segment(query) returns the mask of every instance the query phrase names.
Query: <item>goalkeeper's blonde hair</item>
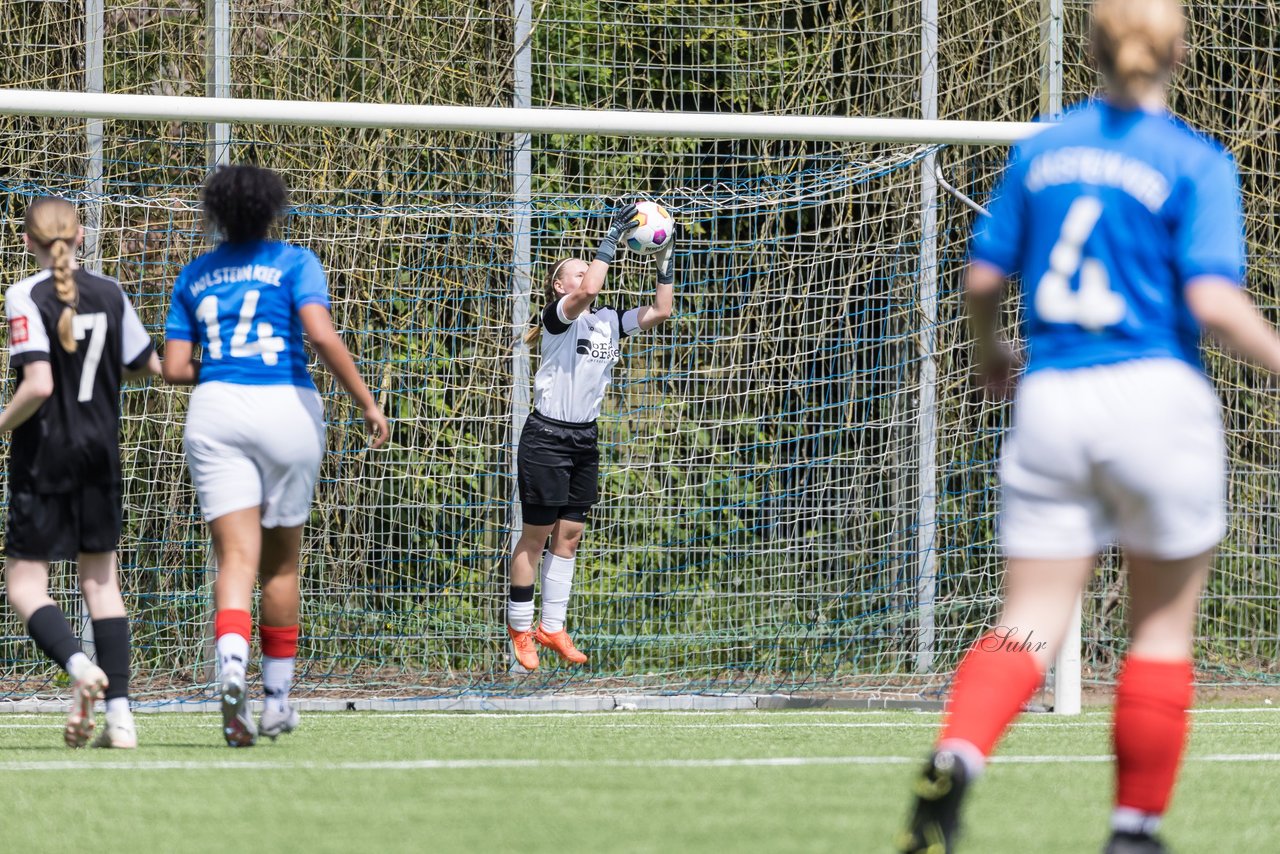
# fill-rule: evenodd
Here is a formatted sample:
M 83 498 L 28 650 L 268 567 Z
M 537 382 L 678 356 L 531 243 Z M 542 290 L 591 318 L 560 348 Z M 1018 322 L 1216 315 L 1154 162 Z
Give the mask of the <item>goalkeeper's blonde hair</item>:
M 547 304 L 556 298 L 555 285 L 563 268 L 573 257 L 566 257 L 557 262 L 550 270 L 544 285 L 544 297 Z M 540 339 L 541 333 L 541 325 L 535 317 L 535 324 L 524 336 L 525 345 L 532 345 Z
M 65 306 L 57 323 L 58 337 L 63 350 L 70 353 L 77 350 L 73 321 L 78 303 L 78 291 L 73 272 L 73 250 L 79 236 L 80 226 L 75 207 L 68 201 L 54 197 L 42 197 L 34 201 L 27 209 L 24 220 L 24 231 L 31 241 L 50 254 L 53 279 L 57 298 Z
M 1091 31 L 1091 50 L 1114 95 L 1124 101 L 1135 103 L 1156 88 L 1165 84 L 1180 59 L 1185 31 L 1185 18 L 1180 0 L 1097 0 L 1093 9 Z

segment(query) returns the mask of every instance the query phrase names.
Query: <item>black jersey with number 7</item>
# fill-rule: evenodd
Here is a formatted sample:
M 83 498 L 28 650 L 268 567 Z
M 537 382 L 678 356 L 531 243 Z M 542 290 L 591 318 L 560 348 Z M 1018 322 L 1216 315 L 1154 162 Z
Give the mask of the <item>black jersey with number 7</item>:
M 52 395 L 32 417 L 14 431 L 8 471 L 12 491 L 51 493 L 70 491 L 82 484 L 113 484 L 121 481 L 119 453 L 119 392 L 124 370 L 140 368 L 149 358 L 154 346 L 117 281 L 82 270 L 73 272 L 78 294 L 73 325 L 76 349 L 68 353 L 58 340 L 57 323 L 66 306 L 57 299 L 52 273 L 47 270 L 12 285 L 6 292 L 5 307 L 9 328 L 10 364 L 19 382 L 27 365 L 40 361 L 49 361 L 55 386 Z

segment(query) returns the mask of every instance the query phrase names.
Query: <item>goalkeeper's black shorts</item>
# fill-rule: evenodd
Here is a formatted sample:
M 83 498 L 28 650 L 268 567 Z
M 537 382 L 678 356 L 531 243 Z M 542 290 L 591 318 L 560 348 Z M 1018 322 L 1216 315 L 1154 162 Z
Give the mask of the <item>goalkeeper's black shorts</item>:
M 528 418 L 522 430 L 517 461 L 519 494 L 525 523 L 539 525 L 553 524 L 559 518 L 585 520 L 587 510 L 598 501 L 599 455 L 597 426 L 595 422 L 577 424 L 550 419 L 535 411 Z

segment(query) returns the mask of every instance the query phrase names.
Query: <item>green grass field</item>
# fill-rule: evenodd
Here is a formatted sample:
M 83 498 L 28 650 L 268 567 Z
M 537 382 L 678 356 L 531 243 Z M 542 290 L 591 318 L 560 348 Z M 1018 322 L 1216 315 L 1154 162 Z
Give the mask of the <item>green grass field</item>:
M 242 751 L 222 747 L 216 716 L 199 714 L 140 715 L 140 750 L 71 752 L 61 745 L 60 715 L 0 715 L 0 848 L 5 851 L 450 852 L 884 852 L 905 812 L 909 777 L 932 739 L 938 715 L 904 712 L 771 712 L 620 712 L 591 714 L 311 713 L 298 733 Z M 1105 832 L 1111 786 L 1107 713 L 1095 710 L 1073 720 L 1028 715 L 1010 735 L 969 803 L 964 853 L 1099 851 Z M 1274 851 L 1280 818 L 1280 711 L 1227 708 L 1196 713 L 1189 757 L 1164 835 L 1175 852 Z

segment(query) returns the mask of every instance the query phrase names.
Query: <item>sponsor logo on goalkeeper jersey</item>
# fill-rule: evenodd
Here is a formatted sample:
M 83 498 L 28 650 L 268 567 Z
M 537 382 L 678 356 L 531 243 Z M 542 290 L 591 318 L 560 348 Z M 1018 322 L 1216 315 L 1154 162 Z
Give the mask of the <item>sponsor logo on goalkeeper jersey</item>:
M 615 361 L 620 358 L 620 348 L 613 340 L 608 329 L 594 331 L 590 338 L 578 338 L 576 344 L 576 352 L 580 355 L 585 356 L 597 361 Z

